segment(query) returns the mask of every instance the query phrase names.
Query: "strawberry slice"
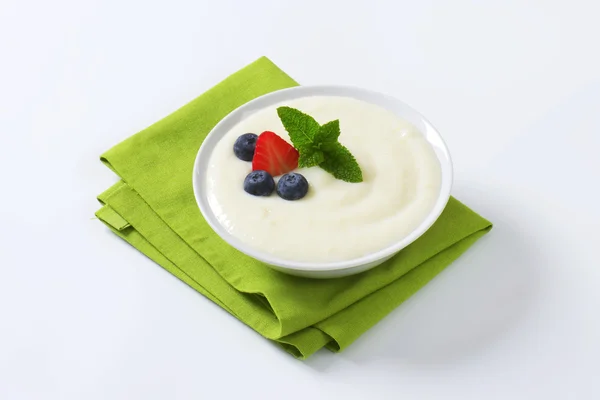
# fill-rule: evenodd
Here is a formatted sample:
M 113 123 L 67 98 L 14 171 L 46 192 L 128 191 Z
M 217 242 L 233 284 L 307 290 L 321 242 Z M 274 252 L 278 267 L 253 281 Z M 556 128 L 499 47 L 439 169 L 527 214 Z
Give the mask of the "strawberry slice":
M 265 131 L 259 135 L 256 144 L 255 152 L 252 162 L 252 170 L 264 170 L 273 176 L 281 175 L 290 172 L 298 167 L 299 153 L 295 148 L 279 136 L 273 132 Z

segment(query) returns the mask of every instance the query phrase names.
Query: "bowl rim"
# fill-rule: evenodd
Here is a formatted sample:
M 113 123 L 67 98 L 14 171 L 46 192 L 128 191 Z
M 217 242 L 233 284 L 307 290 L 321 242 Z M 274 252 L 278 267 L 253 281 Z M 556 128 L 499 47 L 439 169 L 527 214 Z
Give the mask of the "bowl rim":
M 391 257 L 423 235 L 438 219 L 450 198 L 453 181 L 453 164 L 448 148 L 440 133 L 421 113 L 397 98 L 384 93 L 358 87 L 345 85 L 303 85 L 277 90 L 258 97 L 243 104 L 232 111 L 217 123 L 204 139 L 196 155 L 192 173 L 192 183 L 195 199 L 203 217 L 216 234 L 229 245 L 251 257 L 265 263 L 289 270 L 323 272 L 351 269 Z M 398 115 L 398 111 L 392 110 L 380 103 L 392 104 L 403 109 L 407 113 L 420 120 L 420 124 L 410 121 L 414 125 L 422 125 L 417 127 L 433 148 L 440 163 L 441 177 L 440 191 L 434 206 L 424 219 L 409 235 L 381 249 L 360 257 L 339 261 L 317 262 L 304 262 L 288 260 L 256 249 L 232 235 L 221 225 L 209 204 L 204 184 L 200 177 L 204 177 L 207 170 L 205 167 L 209 160 L 214 146 L 229 129 L 252 113 L 284 101 L 311 96 L 335 96 L 350 97 L 381 106 Z M 378 102 L 369 101 L 364 98 L 370 99 L 377 98 Z

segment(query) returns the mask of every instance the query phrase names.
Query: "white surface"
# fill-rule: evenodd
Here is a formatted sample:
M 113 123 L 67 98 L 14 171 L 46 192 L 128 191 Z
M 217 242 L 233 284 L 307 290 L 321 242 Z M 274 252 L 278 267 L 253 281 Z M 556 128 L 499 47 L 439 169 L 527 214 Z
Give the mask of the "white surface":
M 182 2 L 72 1 L 4 1 L 0 5 L 0 164 L 2 191 L 0 214 L 1 271 L 0 282 L 0 399 L 216 399 L 241 397 L 267 399 L 389 398 L 419 399 L 599 399 L 600 344 L 599 189 L 600 108 L 599 3 L 594 1 L 323 1 L 198 1 Z M 98 155 L 113 144 L 162 117 L 259 55 L 267 54 L 301 83 L 351 84 L 392 93 L 425 114 L 444 135 L 452 152 L 456 175 L 454 194 L 494 222 L 495 228 L 454 265 L 341 354 L 318 353 L 306 363 L 292 359 L 113 236 L 92 215 L 98 205 L 93 197 L 114 182 L 115 176 L 98 162 Z
M 420 237 L 438 218 L 449 200 L 452 183 L 452 166 L 449 151 L 440 134 L 423 116 L 400 100 L 385 94 L 348 86 L 307 85 L 280 90 L 257 98 L 231 112 L 212 129 L 199 149 L 193 169 L 194 193 L 200 209 L 210 226 L 228 243 L 239 250 L 284 272 L 312 278 L 328 278 L 352 275 L 377 266 Z M 342 134 L 340 138 L 361 164 L 364 180 L 360 185 L 341 181 L 319 168 L 300 169 L 312 187 L 302 202 L 282 201 L 278 196 L 260 197 L 240 195 L 240 184 L 251 169 L 250 163 L 241 162 L 233 155 L 232 147 L 240 132 L 260 132 L 267 130 L 277 133 L 289 141 L 289 137 L 277 114 L 276 108 L 284 105 L 298 109 L 312 116 L 322 125 L 339 117 Z M 361 231 L 361 236 L 344 234 L 349 225 Z M 389 185 L 393 181 L 401 182 L 395 189 Z M 406 188 L 413 189 L 406 200 Z M 309 259 L 301 253 L 312 252 Z M 369 243 L 362 243 L 364 237 L 370 238 Z

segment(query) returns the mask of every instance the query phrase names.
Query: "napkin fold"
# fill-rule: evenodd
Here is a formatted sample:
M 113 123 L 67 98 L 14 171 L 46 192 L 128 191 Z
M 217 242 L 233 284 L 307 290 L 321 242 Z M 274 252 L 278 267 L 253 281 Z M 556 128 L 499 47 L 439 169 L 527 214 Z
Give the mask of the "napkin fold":
M 298 85 L 266 57 L 262 57 L 229 77 L 172 114 L 120 143 L 101 156 L 101 160 L 120 177 L 120 181 L 99 196 L 102 206 L 96 214 L 112 231 L 168 271 L 263 336 L 275 342 L 297 358 L 304 359 L 323 347 L 336 351 L 342 350 L 428 282 L 492 228 L 491 223 L 452 197 L 440 218 L 423 236 L 387 262 L 369 271 L 345 278 L 318 280 L 290 276 L 276 271 L 232 248 L 217 236 L 202 217 L 194 199 L 191 179 L 195 156 L 204 138 L 215 125 L 231 111 L 254 98 L 273 91 Z

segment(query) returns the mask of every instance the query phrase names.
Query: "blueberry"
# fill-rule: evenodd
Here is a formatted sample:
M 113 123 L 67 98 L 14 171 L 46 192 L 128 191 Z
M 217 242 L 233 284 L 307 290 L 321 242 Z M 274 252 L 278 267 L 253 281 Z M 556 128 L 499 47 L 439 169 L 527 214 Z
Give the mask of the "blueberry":
M 256 144 L 258 137 L 256 134 L 250 133 L 246 133 L 237 138 L 233 146 L 233 150 L 235 155 L 241 160 L 246 161 L 252 161 L 254 155 Z
M 248 193 L 255 196 L 269 196 L 273 191 L 275 187 L 274 179 L 268 172 L 261 170 L 256 170 L 247 175 L 244 181 L 244 190 Z
M 296 173 L 292 172 L 284 175 L 279 179 L 277 186 L 277 194 L 282 198 L 286 200 L 297 200 L 303 198 L 307 194 L 309 186 L 307 180 L 303 175 Z

